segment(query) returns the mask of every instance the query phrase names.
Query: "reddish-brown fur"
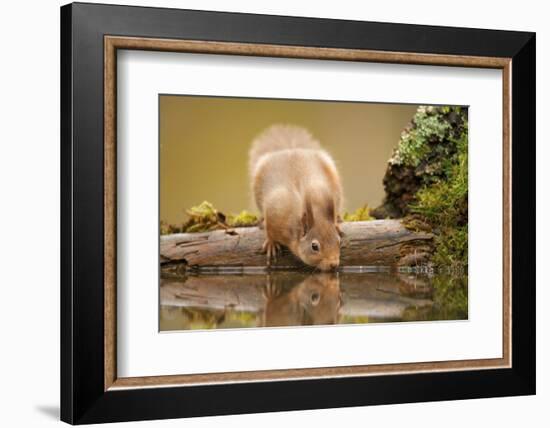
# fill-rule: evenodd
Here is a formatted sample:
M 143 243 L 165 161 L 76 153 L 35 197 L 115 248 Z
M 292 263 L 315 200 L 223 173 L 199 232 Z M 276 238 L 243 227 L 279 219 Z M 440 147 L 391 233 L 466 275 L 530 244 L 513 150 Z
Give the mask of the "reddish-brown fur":
M 339 265 L 340 243 L 338 220 L 342 202 L 342 186 L 334 161 L 306 129 L 288 125 L 274 125 L 266 130 L 254 140 L 250 153 L 250 162 L 249 166 L 252 188 L 256 203 L 262 214 L 266 235 L 264 246 L 269 264 L 276 255 L 282 244 L 305 263 L 325 271 L 334 269 Z
M 306 325 L 335 324 L 339 322 L 342 299 L 339 281 L 337 273 L 321 273 L 316 275 L 311 275 L 298 284 L 292 285 L 291 289 L 286 289 L 270 279 L 266 287 L 266 302 L 262 320 L 262 326 L 272 327 L 277 326 Z

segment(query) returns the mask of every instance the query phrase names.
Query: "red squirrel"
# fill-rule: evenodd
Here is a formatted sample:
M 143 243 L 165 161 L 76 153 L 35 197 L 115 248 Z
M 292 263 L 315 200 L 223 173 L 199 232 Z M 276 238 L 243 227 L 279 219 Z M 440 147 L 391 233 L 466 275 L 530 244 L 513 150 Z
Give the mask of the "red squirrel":
M 252 189 L 256 204 L 262 215 L 262 223 L 266 236 L 263 248 L 267 255 L 267 264 L 276 259 L 282 245 L 287 247 L 291 252 L 306 264 L 324 271 L 334 270 L 339 266 L 341 233 L 339 227 L 343 193 L 340 177 L 334 161 L 307 129 L 290 125 L 274 125 L 268 128 L 253 141 L 249 158 L 249 169 Z
M 268 327 L 283 326 L 337 324 L 340 319 L 340 311 L 343 304 L 339 278 L 336 272 L 309 275 L 299 283 L 286 290 L 277 286 L 278 284 L 269 277 L 265 292 L 266 301 L 262 316 L 260 325 Z

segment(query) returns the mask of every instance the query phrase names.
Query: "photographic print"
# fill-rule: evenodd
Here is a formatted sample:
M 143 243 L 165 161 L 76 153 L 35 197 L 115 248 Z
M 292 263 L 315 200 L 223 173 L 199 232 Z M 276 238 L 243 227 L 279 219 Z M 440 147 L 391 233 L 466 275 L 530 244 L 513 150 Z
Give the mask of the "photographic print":
M 468 107 L 370 103 L 166 95 L 159 95 L 160 193 L 160 331 L 418 321 L 459 320 L 468 319 L 467 249 L 468 245 Z

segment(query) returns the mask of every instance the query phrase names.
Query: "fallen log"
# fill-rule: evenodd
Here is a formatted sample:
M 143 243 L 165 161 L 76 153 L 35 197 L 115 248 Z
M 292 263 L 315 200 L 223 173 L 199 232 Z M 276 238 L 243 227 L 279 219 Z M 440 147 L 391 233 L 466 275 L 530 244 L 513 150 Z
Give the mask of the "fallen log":
M 176 264 L 194 268 L 223 267 L 266 267 L 266 255 L 261 251 L 266 232 L 257 227 L 244 227 L 201 233 L 181 233 L 160 236 L 160 262 L 163 267 Z M 426 262 L 433 251 L 433 233 L 409 231 L 399 220 L 374 220 L 358 222 L 345 222 L 341 226 L 344 236 L 342 240 L 340 262 L 341 266 L 413 266 Z M 285 248 L 271 267 L 275 269 L 304 267 L 302 263 Z

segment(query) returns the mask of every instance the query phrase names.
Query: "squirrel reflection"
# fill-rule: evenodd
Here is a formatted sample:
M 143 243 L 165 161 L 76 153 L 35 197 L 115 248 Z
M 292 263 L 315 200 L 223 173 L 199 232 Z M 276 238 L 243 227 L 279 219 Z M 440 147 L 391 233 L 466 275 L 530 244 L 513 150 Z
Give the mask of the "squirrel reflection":
M 317 273 L 304 278 L 299 278 L 300 282 L 289 285 L 283 285 L 274 278 L 268 277 L 265 292 L 266 301 L 262 319 L 262 326 L 270 327 L 277 326 L 312 325 L 334 324 L 339 322 L 342 301 L 338 273 Z

